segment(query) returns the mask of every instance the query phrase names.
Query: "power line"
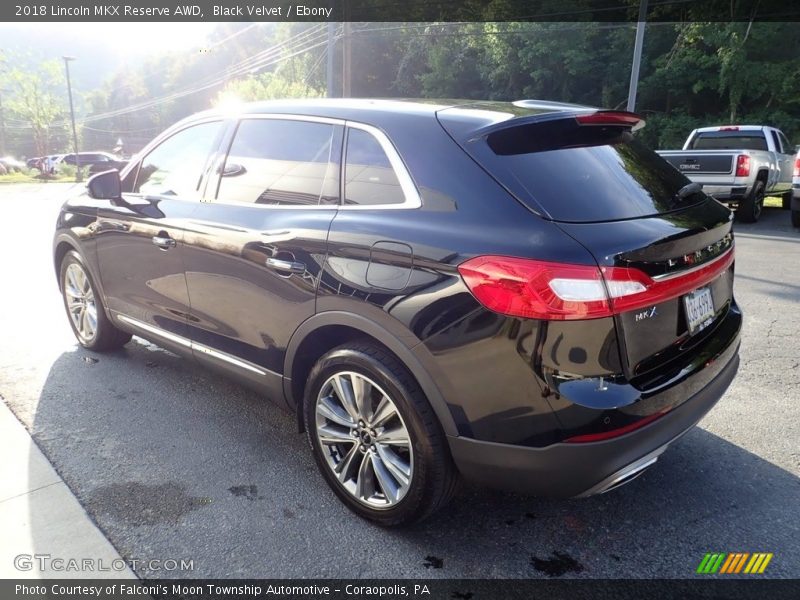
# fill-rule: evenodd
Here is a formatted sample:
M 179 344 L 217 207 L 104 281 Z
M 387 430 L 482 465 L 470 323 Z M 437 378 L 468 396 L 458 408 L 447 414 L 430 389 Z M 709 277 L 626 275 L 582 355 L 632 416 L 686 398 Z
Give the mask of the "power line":
M 165 96 L 153 99 L 137 104 L 107 112 L 88 116 L 77 121 L 82 124 L 103 120 L 146 109 L 210 88 L 225 82 L 233 77 L 246 73 L 251 73 L 269 66 L 279 63 L 314 49 L 326 43 L 320 39 L 327 36 L 320 33 L 322 26 L 317 25 L 244 61 L 240 62 L 216 76 L 210 76 L 188 88 L 171 93 Z M 63 123 L 54 123 L 51 127 L 63 126 Z M 313 35 L 313 31 L 317 31 L 317 35 Z

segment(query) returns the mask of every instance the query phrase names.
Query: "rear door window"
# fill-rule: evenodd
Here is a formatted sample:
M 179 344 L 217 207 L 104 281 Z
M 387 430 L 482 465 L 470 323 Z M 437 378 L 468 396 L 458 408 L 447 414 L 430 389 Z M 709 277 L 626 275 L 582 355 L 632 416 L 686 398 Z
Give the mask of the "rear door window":
M 280 119 L 244 119 L 239 125 L 225 162 L 221 169 L 217 199 L 222 201 L 268 205 L 312 206 L 339 203 L 339 158 L 341 146 L 342 127 L 328 123 Z
M 777 132 L 783 146 L 783 154 L 793 154 L 793 148 L 791 144 L 782 132 Z

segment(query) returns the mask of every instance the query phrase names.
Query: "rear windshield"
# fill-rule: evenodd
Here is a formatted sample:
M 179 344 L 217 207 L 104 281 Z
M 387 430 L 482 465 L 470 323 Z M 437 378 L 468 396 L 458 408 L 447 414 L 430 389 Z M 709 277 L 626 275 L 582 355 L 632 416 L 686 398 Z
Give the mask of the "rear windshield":
M 696 192 L 681 198 L 677 193 L 691 182 L 657 154 L 636 140 L 630 132 L 621 128 L 581 126 L 562 121 L 552 124 L 541 123 L 516 127 L 488 136 L 487 143 L 492 152 L 484 156 L 485 167 L 505 186 L 532 209 L 556 221 L 573 222 L 591 222 L 620 220 L 655 215 L 704 201 L 707 196 Z
M 733 150 L 744 149 L 765 151 L 768 149 L 766 139 L 762 131 L 749 132 L 731 131 L 720 131 L 718 132 L 704 132 L 698 133 L 692 142 L 691 149 L 700 150 Z

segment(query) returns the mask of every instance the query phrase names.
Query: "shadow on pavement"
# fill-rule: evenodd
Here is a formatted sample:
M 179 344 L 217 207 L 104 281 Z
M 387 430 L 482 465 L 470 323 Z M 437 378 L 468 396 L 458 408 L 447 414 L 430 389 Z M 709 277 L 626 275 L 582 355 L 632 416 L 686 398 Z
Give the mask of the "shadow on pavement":
M 664 455 L 658 464 L 636 481 L 607 495 L 582 500 L 556 501 L 530 498 L 467 486 L 447 509 L 425 522 L 405 530 L 383 530 L 359 520 L 338 502 L 317 473 L 304 437 L 297 434 L 293 417 L 243 388 L 208 374 L 190 362 L 136 339 L 119 352 L 100 356 L 80 349 L 60 355 L 52 365 L 40 394 L 33 426 L 33 436 L 93 518 L 127 559 L 193 559 L 193 570 L 158 572 L 138 567 L 139 576 L 194 577 L 691 577 L 705 552 L 774 552 L 768 576 L 798 577 L 800 481 L 796 476 L 711 433 L 696 427 Z
M 759 220 L 757 223 L 744 223 L 736 219 L 734 222 L 734 231 L 737 235 L 742 234 L 745 236 L 754 235 L 752 236 L 775 237 L 781 241 L 792 242 L 800 242 L 800 230 L 791 226 L 791 222 L 790 211 L 779 208 L 771 207 L 765 207 Z

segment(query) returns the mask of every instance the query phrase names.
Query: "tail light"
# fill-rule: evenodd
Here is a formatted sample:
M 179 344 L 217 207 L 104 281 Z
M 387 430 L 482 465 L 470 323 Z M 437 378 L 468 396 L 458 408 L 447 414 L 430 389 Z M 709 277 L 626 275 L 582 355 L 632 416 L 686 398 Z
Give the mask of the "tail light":
M 793 177 L 800 177 L 800 158 L 797 158 L 794 164 Z
M 655 279 L 635 268 L 586 266 L 499 256 L 479 256 L 462 263 L 458 269 L 466 284 L 478 301 L 489 310 L 511 316 L 547 320 L 572 320 L 601 318 L 628 311 L 646 308 L 682 295 L 713 280 L 733 263 L 734 255 L 732 248 L 723 255 L 699 267 L 667 277 Z
M 750 171 L 750 157 L 747 155 L 738 155 L 737 157 L 735 177 L 745 177 L 749 175 Z

